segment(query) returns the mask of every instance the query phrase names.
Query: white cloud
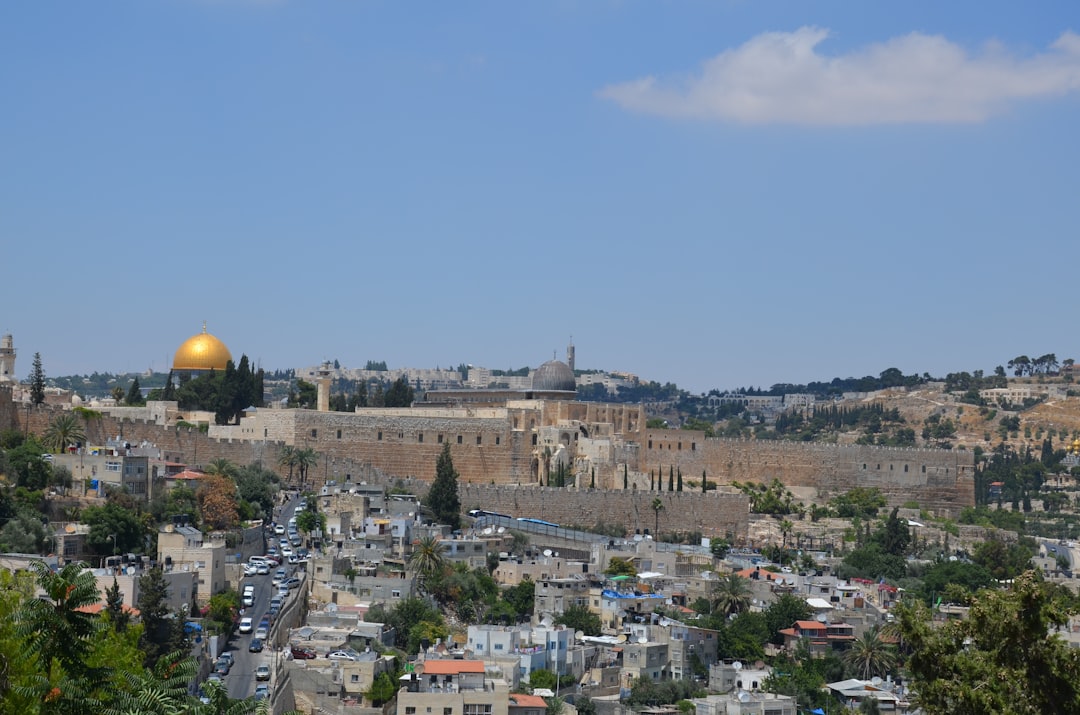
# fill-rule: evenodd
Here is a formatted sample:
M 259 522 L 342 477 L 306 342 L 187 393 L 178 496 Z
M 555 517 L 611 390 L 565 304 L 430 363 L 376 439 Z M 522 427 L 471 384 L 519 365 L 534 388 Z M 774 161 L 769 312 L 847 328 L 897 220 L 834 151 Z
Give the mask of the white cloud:
M 833 57 L 820 53 L 817 48 L 829 35 L 827 29 L 804 27 L 792 32 L 764 33 L 705 62 L 700 73 L 680 80 L 648 77 L 607 86 L 598 95 L 632 111 L 669 117 L 760 124 L 859 125 L 924 122 L 953 123 L 982 121 L 1018 101 L 1066 94 L 1080 89 L 1080 35 L 1067 31 L 1044 52 L 1019 58 L 990 43 L 976 56 L 942 37 L 913 33 Z

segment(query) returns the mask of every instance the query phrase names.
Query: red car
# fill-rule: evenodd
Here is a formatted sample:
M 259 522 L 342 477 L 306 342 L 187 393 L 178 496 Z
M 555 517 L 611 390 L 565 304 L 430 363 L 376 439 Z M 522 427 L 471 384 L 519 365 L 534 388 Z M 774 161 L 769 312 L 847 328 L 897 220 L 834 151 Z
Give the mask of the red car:
M 304 660 L 309 659 L 315 659 L 317 656 L 317 652 L 309 648 L 298 647 L 296 646 L 291 646 L 291 654 L 294 659 Z

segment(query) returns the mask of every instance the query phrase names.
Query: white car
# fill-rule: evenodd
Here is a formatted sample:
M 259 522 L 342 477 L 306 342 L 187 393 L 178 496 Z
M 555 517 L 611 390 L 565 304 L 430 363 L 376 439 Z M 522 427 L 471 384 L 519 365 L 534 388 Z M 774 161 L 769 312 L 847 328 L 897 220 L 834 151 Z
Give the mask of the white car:
M 270 569 L 269 564 L 265 563 L 260 563 L 257 567 L 257 575 L 267 575 L 270 573 Z
M 284 525 L 280 524 L 277 524 L 274 529 L 275 533 L 276 534 L 280 535 L 285 533 L 285 529 Z
M 339 650 L 328 653 L 326 657 L 331 660 L 335 660 L 354 661 L 358 660 L 358 655 L 353 652 L 345 650 Z
M 255 632 L 255 638 L 265 641 L 267 639 L 268 635 L 267 629 L 263 627 L 259 627 Z
M 239 624 L 238 631 L 244 634 L 251 633 L 253 629 L 253 622 L 251 617 L 245 617 L 241 619 Z
M 257 575 L 258 571 L 258 566 L 255 564 L 245 564 L 244 567 L 244 576 L 250 576 Z
M 245 608 L 249 608 L 254 606 L 254 598 L 253 594 L 247 593 L 242 597 L 242 603 Z

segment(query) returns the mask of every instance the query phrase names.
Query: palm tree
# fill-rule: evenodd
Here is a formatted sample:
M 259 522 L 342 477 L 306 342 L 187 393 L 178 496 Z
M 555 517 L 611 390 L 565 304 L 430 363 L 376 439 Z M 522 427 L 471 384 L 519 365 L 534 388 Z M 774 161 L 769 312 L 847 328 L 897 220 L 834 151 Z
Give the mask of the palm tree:
M 205 470 L 205 474 L 226 477 L 234 480 L 238 474 L 238 470 L 236 466 L 226 458 L 218 458 L 211 461 L 207 466 Z
M 781 560 L 781 564 L 782 566 L 786 552 L 786 546 L 787 538 L 794 528 L 793 523 L 789 520 L 785 519 L 781 521 L 780 528 L 782 535 Z
M 891 645 L 882 638 L 879 626 L 874 626 L 855 640 L 844 654 L 844 661 L 853 667 L 858 675 L 863 679 L 869 679 L 874 676 L 885 676 L 896 666 L 896 658 Z
M 444 569 L 446 562 L 444 554 L 446 546 L 440 542 L 436 536 L 424 536 L 417 542 L 412 553 L 409 558 L 409 564 L 420 576 L 422 581 L 427 579 L 439 573 Z
M 654 498 L 651 504 L 651 507 L 654 511 L 655 516 L 654 531 L 654 539 L 658 534 L 658 523 L 660 511 L 664 509 L 663 501 L 659 498 Z
M 296 464 L 299 472 L 299 476 L 301 485 L 305 483 L 309 468 L 318 464 L 318 454 L 314 449 L 306 447 L 296 450 L 295 454 Z
M 296 455 L 297 449 L 290 445 L 286 445 L 281 448 L 277 462 L 279 466 L 288 468 L 288 477 L 287 481 L 291 484 L 294 468 L 297 463 Z
M 749 607 L 751 601 L 750 580 L 733 573 L 726 576 L 718 582 L 713 591 L 714 608 L 721 611 L 726 615 L 730 615 L 744 611 Z
M 71 413 L 64 413 L 55 417 L 48 426 L 43 437 L 43 444 L 53 452 L 61 454 L 69 445 L 77 443 L 86 443 L 86 434 L 77 417 Z

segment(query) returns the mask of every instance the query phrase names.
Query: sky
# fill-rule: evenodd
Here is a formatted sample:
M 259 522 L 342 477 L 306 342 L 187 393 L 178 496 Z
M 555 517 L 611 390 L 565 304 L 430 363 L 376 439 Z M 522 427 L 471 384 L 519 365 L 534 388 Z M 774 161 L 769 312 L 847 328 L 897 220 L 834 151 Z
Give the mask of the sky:
M 1075 276 L 1080 267 L 1080 3 L 768 1 L 328 2 L 289 0 L 106 1 L 0 3 L 0 332 L 13 334 L 22 378 L 39 351 L 47 375 L 168 369 L 175 348 L 203 327 L 268 370 L 337 360 L 349 368 L 380 360 L 392 367 L 534 367 L 576 345 L 577 368 L 625 371 L 695 392 L 878 374 L 891 366 L 909 373 L 990 370 L 1020 354 L 1078 357 Z

